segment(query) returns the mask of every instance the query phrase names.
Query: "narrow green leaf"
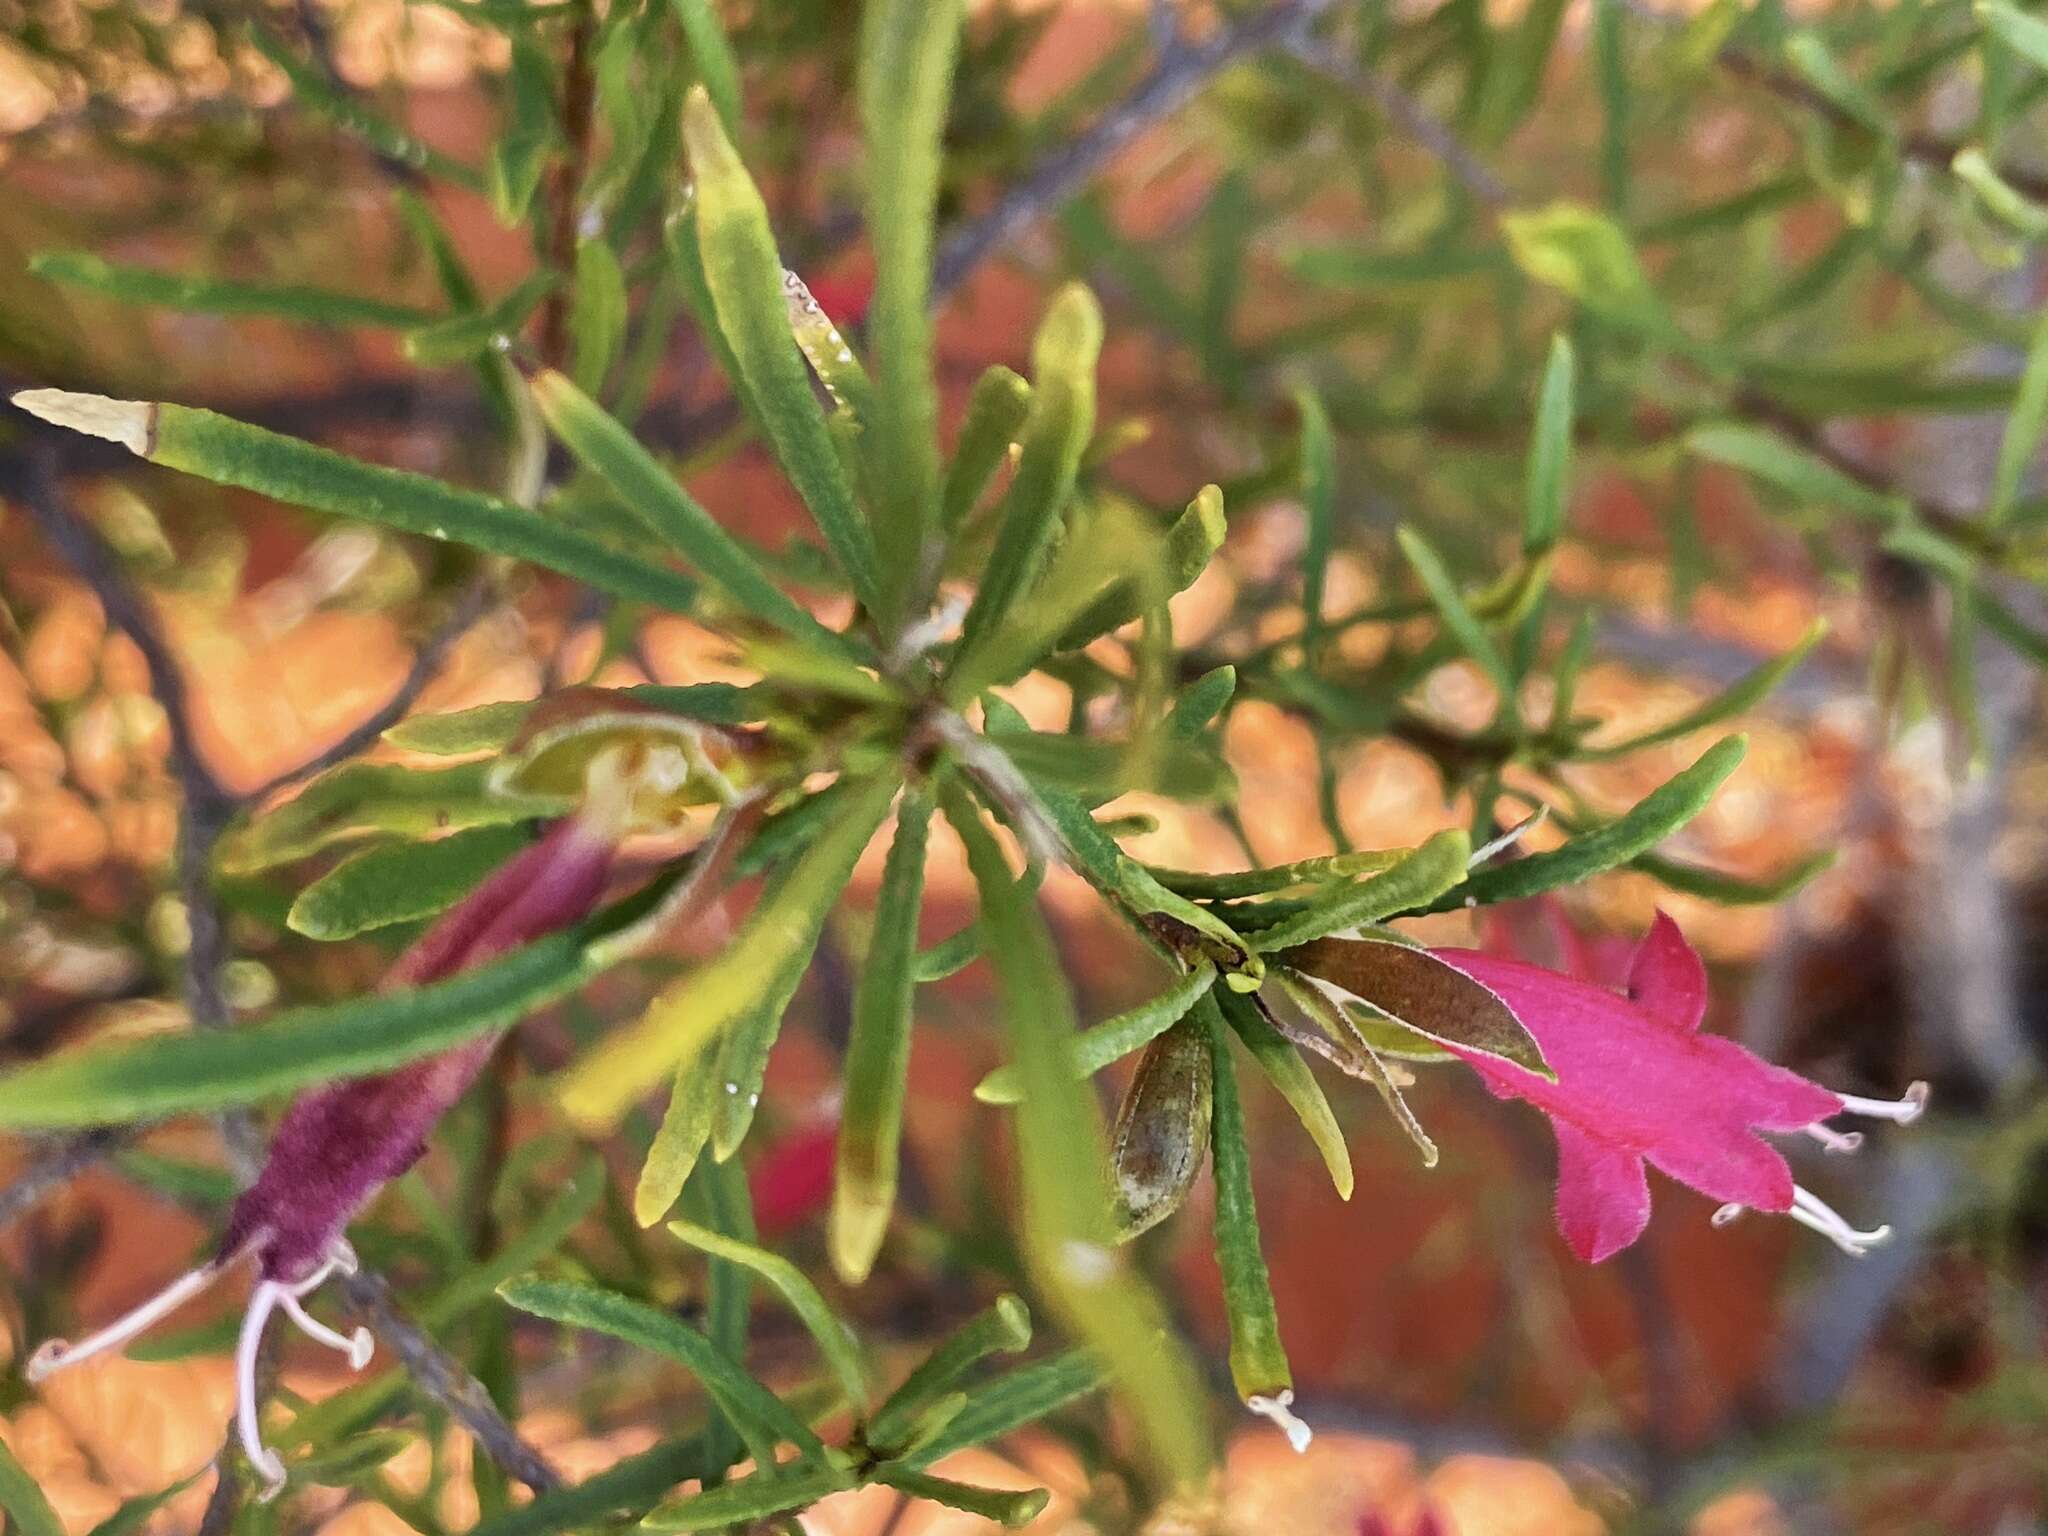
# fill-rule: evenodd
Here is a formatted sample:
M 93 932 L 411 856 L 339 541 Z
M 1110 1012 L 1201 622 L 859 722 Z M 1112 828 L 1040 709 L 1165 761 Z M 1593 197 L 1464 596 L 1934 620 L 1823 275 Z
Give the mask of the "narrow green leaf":
M 966 1448 L 978 1446 L 1039 1420 L 1071 1402 L 1100 1390 L 1109 1380 L 1109 1370 L 1095 1351 L 1078 1349 L 1019 1369 L 971 1393 L 966 1407 L 954 1416 L 938 1434 L 898 1461 L 895 1465 L 920 1471 Z
M 1051 1497 L 1045 1488 L 1018 1491 L 984 1488 L 886 1464 L 876 1470 L 874 1479 L 913 1498 L 940 1503 L 1011 1529 L 1027 1525 L 1043 1512 Z
M 1351 1199 L 1355 1181 L 1347 1141 L 1323 1091 L 1300 1052 L 1264 1016 L 1252 997 L 1233 994 L 1215 994 L 1223 1015 L 1272 1084 L 1293 1111 L 1322 1159 L 1341 1199 Z
M 1558 848 L 1474 870 L 1465 885 L 1429 908 L 1443 911 L 1456 904 L 1474 903 L 1482 905 L 1523 898 L 1584 881 L 1638 857 L 1697 815 L 1740 763 L 1747 749 L 1745 736 L 1726 737 L 1708 749 L 1692 765 L 1655 790 L 1624 815 L 1600 827 L 1575 836 Z
M 1758 666 L 1720 693 L 1673 720 L 1617 742 L 1581 749 L 1580 760 L 1611 759 L 1682 737 L 1737 717 L 1766 698 L 1801 664 L 1827 633 L 1826 620 L 1817 620 L 1789 651 Z
M 1070 1053 L 1073 1077 L 1083 1080 L 1125 1056 L 1145 1046 L 1176 1024 L 1214 985 L 1217 974 L 1213 966 L 1199 965 L 1183 973 L 1166 991 L 1077 1034 Z M 984 1103 L 1006 1105 L 1019 1103 L 1023 1092 L 1014 1067 L 1003 1066 L 988 1074 L 974 1089 L 975 1098 Z
M 1306 387 L 1296 391 L 1300 488 L 1305 524 L 1305 539 L 1302 557 L 1304 629 L 1303 644 L 1308 666 L 1315 667 L 1321 654 L 1325 628 L 1324 605 L 1328 566 L 1334 538 L 1334 449 L 1328 417 L 1320 398 Z
M 1437 833 L 1392 867 L 1357 883 L 1319 893 L 1295 916 L 1251 936 L 1250 945 L 1262 954 L 1272 954 L 1330 934 L 1424 908 L 1465 881 L 1471 850 L 1469 835 L 1462 829 L 1455 828 Z
M 1554 547 L 1563 531 L 1567 510 L 1574 410 L 1575 355 L 1569 339 L 1561 332 L 1554 335 L 1540 391 L 1527 464 L 1525 484 L 1523 552 L 1528 557 L 1540 556 Z
M 995 365 L 976 378 L 940 493 L 940 523 L 949 534 L 963 523 L 1010 452 L 1029 415 L 1032 398 L 1031 386 L 1020 376 L 1006 368 Z
M 1518 717 L 1515 682 L 1504 657 L 1489 634 L 1464 599 L 1440 556 L 1421 534 L 1405 524 L 1396 530 L 1401 550 L 1417 574 L 1443 622 L 1445 630 L 1463 652 L 1483 669 L 1499 691 L 1499 709 L 1510 722 Z
M 778 1514 L 798 1511 L 853 1485 L 849 1475 L 832 1466 L 771 1475 L 759 1473 L 660 1505 L 639 1522 L 643 1530 L 666 1532 L 722 1531 L 734 1527 L 760 1528 L 756 1523 Z
M 879 1406 L 867 1427 L 867 1443 L 885 1453 L 900 1450 L 929 1407 L 952 1392 L 966 1372 L 992 1353 L 1020 1353 L 1030 1345 L 1032 1330 L 1029 1310 L 1019 1298 L 1007 1293 L 941 1342 Z
M 504 228 L 517 228 L 526 221 L 548 157 L 559 140 L 553 88 L 555 69 L 548 53 L 533 37 L 514 38 L 505 83 L 510 106 L 487 163 L 486 190 L 497 218 Z
M 1094 423 L 1095 370 L 1102 339 L 1102 316 L 1095 300 L 1085 287 L 1071 283 L 1057 293 L 1034 340 L 1031 412 L 1022 436 L 1016 473 L 1000 507 L 997 539 L 964 622 L 960 651 L 965 656 L 984 632 L 1000 626 L 1036 576 L 1065 509 Z
M 515 826 L 480 826 L 431 841 L 376 847 L 353 856 L 299 892 L 287 914 L 287 925 L 296 932 L 323 941 L 340 941 L 374 929 L 433 916 L 453 905 L 528 842 L 525 832 Z
M 148 1119 L 249 1103 L 314 1083 L 384 1071 L 511 1024 L 535 1009 L 572 991 L 603 968 L 591 946 L 644 914 L 658 898 L 659 887 L 617 904 L 577 930 L 549 935 L 473 971 L 416 989 L 357 997 L 338 1004 L 294 1009 L 236 1029 L 137 1039 L 55 1056 L 0 1076 L 0 1128 L 50 1129 Z
M 2033 335 L 2018 393 L 2002 437 L 1991 498 L 1985 513 L 1985 525 L 1996 528 L 2007 520 L 2018 497 L 2023 478 L 2048 423 L 2048 314 L 2044 314 Z M 2032 22 L 2048 33 L 2048 23 Z
M 1630 861 L 1630 867 L 1649 875 L 1671 889 L 1723 905 L 1774 905 L 1787 899 L 1834 863 L 1837 850 L 1829 849 L 1816 853 L 1763 880 L 1747 880 L 1652 854 L 1640 854 Z
M 945 799 L 946 814 L 963 841 L 979 892 L 1012 1056 L 1026 1093 L 1018 1112 L 1024 1247 L 1033 1271 L 1067 1327 L 1086 1339 L 1111 1365 L 1121 1401 L 1132 1415 L 1153 1458 L 1178 1486 L 1200 1480 L 1208 1464 L 1207 1432 L 1201 1416 L 1199 1384 L 1188 1361 L 1172 1339 L 1158 1301 L 1116 1249 L 1103 1175 L 1107 1153 L 1096 1106 L 1066 1068 L 1074 1024 L 1071 999 L 1041 914 L 1028 898 L 972 804 L 956 792 Z
M 124 1499 L 116 1510 L 88 1530 L 87 1536 L 136 1536 L 147 1529 L 160 1510 L 194 1484 L 207 1468 L 202 1468 L 153 1492 Z M 17 1521 L 16 1528 L 22 1536 L 31 1536 L 35 1528 L 29 1522 Z
M 1623 38 L 1627 13 L 1624 0 L 1597 0 L 1593 8 L 1592 52 L 1603 112 L 1602 153 L 1602 182 L 1607 208 L 1617 219 L 1628 220 L 1632 200 L 1628 138 L 1631 111 L 1630 82 Z
M 18 1536 L 65 1536 L 65 1530 L 39 1486 L 4 1443 L 0 1443 L 0 1508 L 5 1510 Z
M 715 1083 L 711 1147 L 715 1158 L 723 1164 L 736 1154 L 752 1125 L 763 1091 L 767 1066 L 791 1002 L 808 969 L 819 937 L 815 935 L 810 944 L 800 946 L 779 960 L 758 996 L 727 1028 L 711 1073 Z M 772 880 L 762 900 L 774 900 L 780 891 L 780 882 Z
M 1059 650 L 1075 650 L 1141 616 L 1147 608 L 1162 603 L 1191 586 L 1222 547 L 1227 531 L 1222 490 L 1212 483 L 1203 487 L 1157 541 L 1158 558 L 1147 560 L 1139 578 L 1114 583 L 1059 635 L 1056 645 Z
M 917 595 L 912 587 L 929 569 L 924 550 L 938 511 L 937 396 L 932 370 L 933 334 L 929 305 L 934 216 L 942 165 L 941 145 L 964 9 L 961 0 L 867 0 L 863 16 L 858 90 L 866 156 L 867 226 L 875 255 L 876 283 L 868 328 L 878 376 L 873 453 L 888 472 L 878 478 L 876 540 L 887 620 L 895 621 Z
M 190 276 L 113 262 L 83 250 L 46 250 L 30 257 L 29 272 L 53 282 L 86 289 L 126 302 L 165 308 L 185 313 L 270 316 L 318 326 L 408 328 L 428 323 L 435 317 L 415 307 L 309 287 L 270 285 Z
M 1542 209 L 1503 215 L 1500 221 L 1512 258 L 1532 279 L 1563 291 L 1590 311 L 1637 332 L 1668 340 L 1675 331 L 1624 229 L 1604 214 L 1569 202 L 1559 202 Z
M 691 1059 L 675 1072 L 669 1104 L 642 1166 L 633 1196 L 634 1217 L 642 1227 L 650 1227 L 665 1217 L 681 1195 L 711 1137 L 721 1075 L 704 1062 Z
M 626 278 L 609 243 L 601 237 L 580 239 L 576 250 L 573 300 L 568 320 L 574 356 L 571 373 L 579 388 L 594 395 L 601 389 L 624 340 L 627 318 Z
M 1979 22 L 2004 45 L 2037 69 L 2048 70 L 2048 21 L 2019 9 L 2005 0 L 1978 0 L 1973 9 Z
M 418 326 L 402 337 L 402 349 L 408 360 L 424 366 L 483 361 L 498 357 L 522 331 L 543 300 L 560 285 L 559 275 L 544 269 L 533 274 L 491 303 Z
M 664 540 L 700 570 L 741 610 L 787 633 L 843 652 L 846 642 L 823 626 L 775 584 L 754 556 L 704 510 L 626 428 L 561 374 L 544 372 L 532 382 L 534 398 L 550 427 L 577 459 L 593 471 Z
M 1795 499 L 1819 507 L 1836 509 L 1887 524 L 1896 523 L 1911 512 L 1902 498 L 1870 490 L 1803 449 L 1795 447 L 1768 430 L 1739 423 L 1716 423 L 1692 429 L 1686 436 L 1687 446 L 1698 455 L 1756 475 Z
M 687 1221 L 670 1221 L 668 1232 L 708 1255 L 744 1266 L 779 1293 L 813 1337 L 836 1377 L 856 1417 L 865 1417 L 868 1406 L 866 1375 L 857 1342 L 846 1324 L 833 1313 L 814 1284 L 791 1262 L 754 1244 L 743 1242 Z
M 739 66 L 711 0 L 671 0 L 697 75 L 717 109 L 721 123 L 729 139 L 738 140 L 740 125 L 740 97 Z
M 254 873 L 306 857 L 338 843 L 383 833 L 419 839 L 439 831 L 494 826 L 525 820 L 548 808 L 544 802 L 494 794 L 487 788 L 488 764 L 472 762 L 445 769 L 414 769 L 395 764 L 358 761 L 343 764 L 314 778 L 294 797 L 233 831 L 218 844 L 217 865 L 223 873 L 237 875 Z
M 1784 56 L 1794 71 L 1819 94 L 1863 128 L 1882 136 L 1891 132 L 1890 118 L 1883 103 L 1845 68 L 1814 30 L 1802 30 L 1785 39 Z
M 696 228 L 703 273 L 723 334 L 750 389 L 776 456 L 805 502 L 857 597 L 872 612 L 877 611 L 876 553 L 790 328 L 781 263 L 760 194 L 735 152 L 703 87 L 692 89 L 684 111 L 684 140 L 696 189 Z
M 2048 239 L 2048 208 L 2026 195 L 2001 176 L 1983 150 L 1974 145 L 1958 151 L 1951 160 L 1951 171 L 1972 191 L 1983 208 L 2014 232 L 2029 240 L 2037 241 Z
M 218 483 L 236 486 L 296 505 L 533 562 L 622 597 L 684 612 L 694 604 L 695 585 L 679 573 L 638 559 L 500 499 L 447 485 L 425 476 L 372 465 L 208 411 L 167 404 L 116 401 L 58 391 L 22 391 L 14 403 L 46 419 L 119 442 L 153 461 Z
M 933 808 L 928 793 L 906 793 L 899 806 L 896 834 L 882 876 L 871 941 L 855 995 L 852 1031 L 846 1051 L 829 1244 L 835 1268 L 850 1283 L 863 1281 L 874 1265 L 895 1200 L 915 986 L 915 961 L 929 825 Z
M 699 1331 L 667 1311 L 594 1286 L 531 1276 L 504 1282 L 498 1293 L 516 1309 L 566 1325 L 603 1333 L 675 1360 L 697 1378 L 727 1414 L 754 1427 L 770 1446 L 780 1441 L 796 1446 L 807 1460 L 824 1461 L 826 1452 L 815 1434 L 777 1397 Z
M 591 1527 L 607 1516 L 645 1509 L 680 1483 L 716 1477 L 728 1465 L 708 1453 L 701 1435 L 665 1440 L 577 1484 L 540 1493 L 531 1502 L 483 1519 L 472 1529 L 471 1536 L 556 1536 L 560 1532 Z
M 1302 885 L 1354 880 L 1356 876 L 1378 874 L 1407 858 L 1409 849 L 1359 850 L 1348 853 L 1313 857 L 1281 865 L 1215 874 L 1147 866 L 1150 873 L 1163 884 L 1182 895 L 1205 900 L 1241 898 L 1264 895 Z
M 1204 674 L 1182 690 L 1176 699 L 1163 728 L 1168 740 L 1185 745 L 1200 741 L 1206 729 L 1230 703 L 1236 690 L 1237 676 L 1234 666 L 1223 665 Z
M 474 170 L 444 155 L 363 105 L 355 95 L 332 83 L 296 57 L 262 25 L 252 25 L 244 35 L 288 78 L 297 101 L 361 140 L 379 154 L 473 191 L 482 189 L 481 179 Z
M 1223 1019 L 1213 998 L 1203 1000 L 1194 1014 L 1211 1057 L 1213 1078 L 1212 1162 L 1216 1187 L 1214 1222 L 1216 1250 L 1231 1341 L 1229 1355 L 1232 1378 L 1240 1398 L 1273 1397 L 1292 1386 L 1291 1368 L 1280 1337 L 1277 1313 L 1261 1245 L 1243 1110 Z
M 559 1101 L 572 1120 L 587 1127 L 610 1126 L 638 1096 L 685 1064 L 698 1060 L 705 1048 L 756 1002 L 791 956 L 814 949 L 826 915 L 843 890 L 860 855 L 887 810 L 897 786 L 895 779 L 883 775 L 852 786 L 799 855 L 776 897 L 757 906 L 730 945 L 659 995 L 636 1024 L 614 1032 L 560 1080 Z

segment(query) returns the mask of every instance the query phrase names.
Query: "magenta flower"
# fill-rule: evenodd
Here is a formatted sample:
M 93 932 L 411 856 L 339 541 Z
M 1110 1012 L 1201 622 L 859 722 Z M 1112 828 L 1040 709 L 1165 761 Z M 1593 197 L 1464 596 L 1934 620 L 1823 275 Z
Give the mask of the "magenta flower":
M 1535 1040 L 1556 1079 L 1549 1080 L 1499 1057 L 1440 1041 L 1477 1071 L 1494 1094 L 1531 1103 L 1551 1120 L 1558 1146 L 1557 1220 L 1566 1241 L 1581 1258 L 1596 1263 L 1632 1243 L 1646 1227 L 1650 1208 L 1645 1163 L 1721 1202 L 1716 1225 L 1750 1209 L 1787 1214 L 1855 1255 L 1886 1238 L 1890 1230 L 1859 1231 L 1812 1193 L 1797 1185 L 1782 1154 L 1758 1133 L 1802 1133 L 1833 1151 L 1853 1151 L 1862 1138 L 1830 1128 L 1825 1122 L 1844 1113 L 1905 1123 L 1917 1117 L 1926 1103 L 1926 1085 L 1917 1083 L 1897 1102 L 1835 1093 L 1759 1058 L 1733 1041 L 1698 1031 L 1708 997 L 1704 967 L 1676 924 L 1661 912 L 1632 959 L 1623 991 L 1490 953 L 1449 948 L 1430 952 L 1501 999 Z M 1568 958 L 1589 957 L 1585 948 L 1566 945 Z
M 261 1441 L 255 1374 L 262 1335 L 279 1307 L 311 1338 L 345 1353 L 355 1369 L 367 1364 L 374 1344 L 366 1328 L 345 1337 L 309 1315 L 302 1299 L 334 1272 L 354 1273 L 356 1261 L 344 1230 L 386 1184 L 418 1161 L 436 1124 L 470 1086 L 500 1038 L 494 1033 L 386 1073 L 335 1083 L 304 1094 L 290 1106 L 277 1128 L 263 1169 L 232 1207 L 217 1255 L 103 1330 L 75 1343 L 52 1339 L 36 1351 L 25 1369 L 30 1381 L 123 1344 L 200 1292 L 244 1258 L 254 1258 L 257 1275 L 240 1331 L 237 1353 L 239 1438 L 251 1463 L 266 1479 L 265 1499 L 274 1496 L 287 1477 L 282 1462 Z M 558 821 L 439 920 L 391 968 L 381 984 L 386 991 L 441 980 L 585 918 L 601 898 L 627 825 L 627 787 L 613 775 L 598 775 L 612 792 L 593 793 L 578 814 Z

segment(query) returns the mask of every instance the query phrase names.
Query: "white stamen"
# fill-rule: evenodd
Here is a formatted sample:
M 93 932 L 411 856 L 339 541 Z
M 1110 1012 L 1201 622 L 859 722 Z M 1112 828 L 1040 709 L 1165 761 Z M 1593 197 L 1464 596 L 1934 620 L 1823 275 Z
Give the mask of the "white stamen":
M 1253 1413 L 1268 1419 L 1282 1431 L 1294 1452 L 1304 1455 L 1313 1438 L 1313 1429 L 1290 1409 L 1295 1397 L 1292 1389 L 1284 1389 L 1274 1396 L 1252 1395 L 1245 1399 L 1245 1406 Z
M 267 1503 L 274 1499 L 288 1480 L 282 1460 L 262 1443 L 256 1369 L 264 1330 L 274 1309 L 292 1294 L 287 1287 L 273 1280 L 259 1280 L 254 1288 L 239 1333 L 236 1357 L 238 1435 L 247 1459 L 266 1481 L 258 1501 Z
M 1805 1134 L 1818 1141 L 1826 1152 L 1834 1154 L 1852 1154 L 1861 1147 L 1865 1138 L 1861 1132 L 1838 1132 L 1822 1123 L 1817 1122 L 1805 1128 Z
M 1842 1216 L 1808 1190 L 1794 1185 L 1794 1205 L 1789 1213 L 1794 1220 L 1827 1238 L 1845 1253 L 1859 1258 L 1891 1237 L 1891 1228 L 1886 1225 L 1867 1231 L 1852 1228 Z
M 1743 1216 L 1748 1208 L 1736 1202 L 1730 1202 L 1719 1206 L 1710 1218 L 1711 1225 L 1716 1228 L 1725 1228 Z
M 1882 1100 L 1844 1094 L 1840 1095 L 1844 1113 L 1885 1120 L 1904 1125 L 1917 1120 L 1926 1109 L 1930 1096 L 1930 1085 L 1924 1081 L 1914 1081 L 1899 1100 Z
M 357 1326 L 350 1335 L 344 1335 L 322 1323 L 306 1311 L 297 1295 L 288 1290 L 281 1296 L 281 1305 L 300 1330 L 314 1340 L 345 1355 L 352 1369 L 361 1371 L 374 1355 L 374 1339 L 367 1327 Z
M 221 1265 L 212 1262 L 184 1273 L 124 1316 L 77 1343 L 55 1338 L 42 1344 L 27 1362 L 23 1373 L 30 1384 L 36 1383 L 58 1370 L 119 1347 L 211 1286 L 221 1272 Z

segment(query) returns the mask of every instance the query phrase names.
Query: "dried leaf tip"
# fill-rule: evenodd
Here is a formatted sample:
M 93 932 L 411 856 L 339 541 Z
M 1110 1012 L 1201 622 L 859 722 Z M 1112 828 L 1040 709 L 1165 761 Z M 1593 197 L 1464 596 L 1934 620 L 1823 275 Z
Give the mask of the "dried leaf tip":
M 158 407 L 154 402 L 119 400 L 99 395 L 46 388 L 17 391 L 11 398 L 14 406 L 46 422 L 123 445 L 139 456 L 148 458 L 154 446 Z

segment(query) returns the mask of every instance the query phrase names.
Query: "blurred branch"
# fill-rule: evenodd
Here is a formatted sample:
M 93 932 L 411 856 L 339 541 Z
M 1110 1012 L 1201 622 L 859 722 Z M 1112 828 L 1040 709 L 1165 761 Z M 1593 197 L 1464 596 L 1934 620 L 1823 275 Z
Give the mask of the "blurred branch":
M 387 1280 L 368 1268 L 338 1281 L 347 1304 L 399 1358 L 417 1386 L 446 1408 L 472 1433 L 479 1445 L 497 1465 L 538 1493 L 561 1487 L 561 1479 L 538 1452 L 501 1415 L 481 1382 L 443 1349 L 397 1305 Z
M 72 1136 L 49 1139 L 10 1184 L 0 1191 L 0 1231 L 32 1207 L 47 1193 L 93 1165 L 131 1139 L 135 1133 L 130 1127 L 102 1127 Z
M 1302 36 L 1331 0 L 1283 0 L 1203 41 L 1191 41 L 1175 27 L 1150 73 L 1083 133 L 1050 152 L 984 214 L 949 234 L 939 245 L 931 292 L 935 302 L 948 296 L 996 249 L 1012 240 L 1081 190 L 1112 156 L 1143 130 L 1185 105 L 1214 74 L 1251 55 Z M 1154 36 L 1164 30 L 1154 16 Z

